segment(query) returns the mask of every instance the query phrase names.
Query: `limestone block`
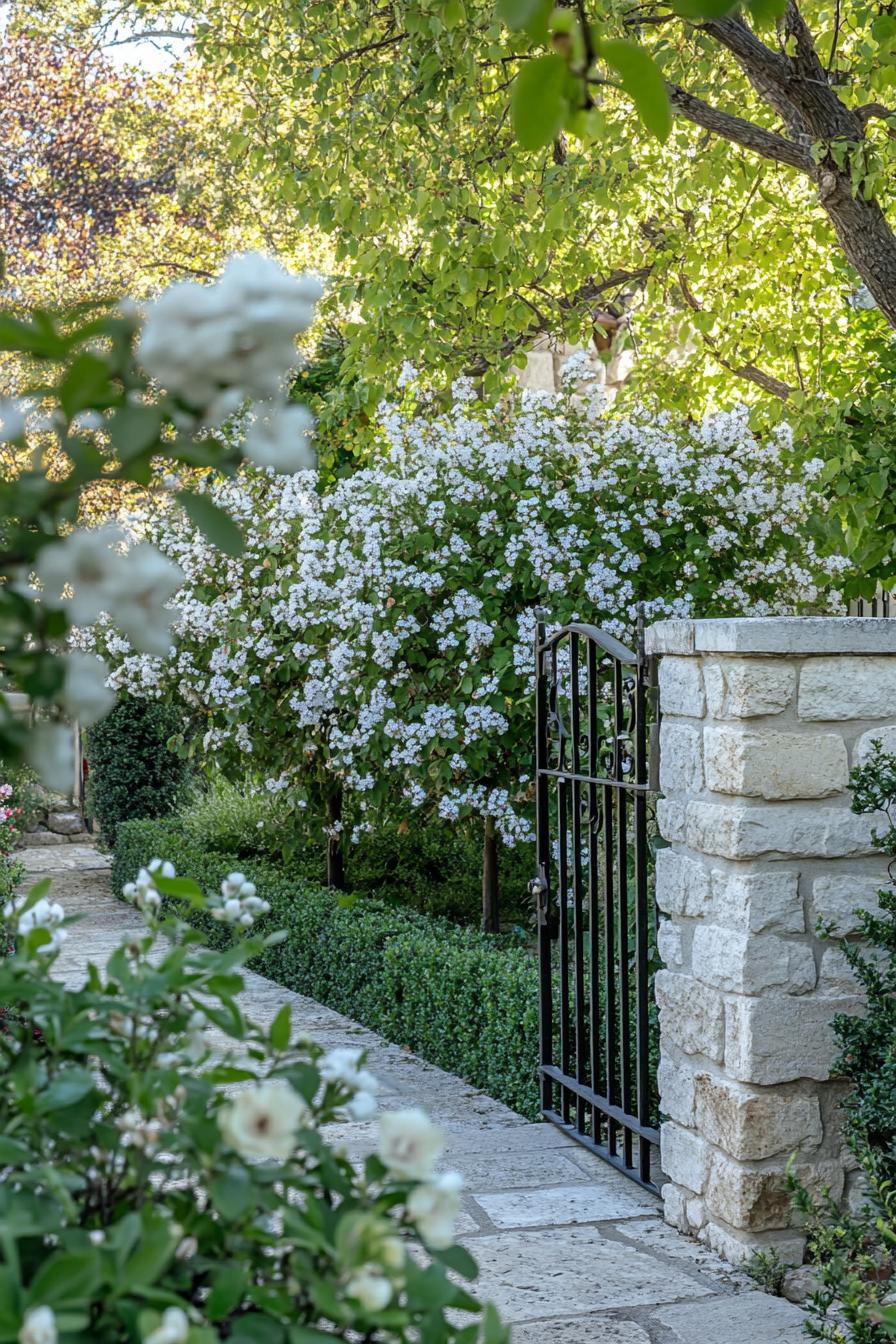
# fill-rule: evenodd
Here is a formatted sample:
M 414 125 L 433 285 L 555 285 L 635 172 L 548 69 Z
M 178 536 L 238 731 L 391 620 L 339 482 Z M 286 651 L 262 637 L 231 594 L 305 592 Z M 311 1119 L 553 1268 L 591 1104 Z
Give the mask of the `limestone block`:
M 668 914 L 698 918 L 711 910 L 711 882 L 709 870 L 698 861 L 674 849 L 666 847 L 656 851 L 656 898 L 659 909 Z
M 879 742 L 884 754 L 896 755 L 896 724 L 887 724 L 872 729 L 861 735 L 854 748 L 854 763 L 858 765 L 864 764 L 875 754 L 875 744 Z
M 660 1098 L 660 1109 L 662 1113 L 685 1127 L 693 1128 L 695 1119 L 695 1076 L 692 1064 L 687 1060 L 675 1060 L 666 1052 L 662 1052 L 658 1066 L 657 1079 Z
M 822 953 L 819 973 L 818 992 L 822 995 L 838 996 L 845 995 L 858 995 L 864 992 L 860 983 L 842 950 L 838 947 L 826 947 Z
M 787 940 L 772 934 L 757 935 L 733 930 L 717 924 L 701 924 L 694 931 L 691 963 L 693 976 L 724 991 L 745 994 L 758 994 L 771 989 L 779 989 L 792 994 L 801 994 L 813 988 L 816 982 L 816 967 L 811 949 L 806 943 Z
M 872 838 L 872 831 L 881 824 L 878 816 L 856 816 L 845 806 L 808 807 L 795 803 L 745 806 L 696 800 L 687 804 L 685 828 L 686 842 L 692 849 L 732 859 L 745 859 L 768 855 L 819 857 L 842 857 L 870 855 L 876 853 Z
M 683 964 L 682 930 L 680 925 L 671 920 L 664 919 L 659 922 L 657 929 L 657 949 L 660 957 L 666 966 L 680 968 Z
M 657 801 L 657 822 L 661 836 L 670 843 L 684 841 L 686 826 L 686 802 L 662 798 Z
M 774 1170 L 757 1170 L 733 1160 L 717 1150 L 712 1156 L 705 1189 L 705 1205 L 709 1215 L 719 1218 L 732 1227 L 747 1230 L 766 1230 L 786 1228 L 790 1222 L 791 1210 L 791 1197 L 787 1189 L 784 1169 Z
M 660 704 L 663 715 L 702 718 L 706 709 L 706 701 L 700 665 L 698 660 L 686 657 L 667 656 L 662 659 L 659 665 Z
M 709 1220 L 701 1233 L 700 1240 L 731 1264 L 738 1265 L 754 1256 L 757 1250 L 774 1251 L 783 1264 L 800 1264 L 804 1258 L 806 1237 L 792 1230 L 765 1232 L 740 1233 Z M 800 1344 L 806 1338 L 802 1327 L 803 1317 L 796 1307 L 791 1307 L 797 1318 L 793 1322 L 791 1335 L 781 1334 L 778 1320 L 773 1320 L 773 1331 L 770 1338 L 776 1344 Z M 783 1308 L 789 1304 L 763 1293 L 757 1293 L 764 1303 L 778 1304 Z M 757 1344 L 757 1336 L 752 1332 L 745 1338 L 753 1344 Z M 734 1344 L 734 1336 L 729 1336 L 725 1344 Z
M 73 835 L 82 833 L 85 829 L 83 818 L 79 812 L 71 810 L 64 811 L 53 811 L 49 812 L 47 820 L 48 829 L 55 834 L 64 835 Z
M 555 386 L 553 356 L 549 350 L 540 350 L 527 353 L 525 368 L 518 370 L 517 375 L 520 386 L 524 389 L 554 392 Z
M 676 1123 L 666 1121 L 661 1127 L 660 1139 L 661 1167 L 670 1180 L 696 1194 L 700 1194 L 705 1186 L 709 1169 L 711 1150 L 706 1141 L 695 1132 L 684 1128 Z
M 845 874 L 837 873 L 816 877 L 812 886 L 811 913 L 813 924 L 816 918 L 831 924 L 836 932 L 843 935 L 858 931 L 860 924 L 857 912 L 860 908 L 876 915 L 882 913 L 878 893 L 888 885 L 882 872 L 879 877 L 865 874 Z
M 655 993 L 660 1012 L 661 1036 L 665 1045 L 676 1045 L 687 1054 L 701 1054 L 716 1062 L 721 1062 L 724 1051 L 725 1027 L 725 1013 L 723 1001 L 717 991 L 684 974 L 661 969 L 655 976 Z
M 848 763 L 846 747 L 842 737 L 836 733 L 808 734 L 788 733 L 775 730 L 745 731 L 732 727 L 708 727 L 705 732 L 704 746 L 706 785 L 714 792 L 773 800 L 823 798 L 841 792 L 848 782 Z
M 780 1154 L 788 1155 L 798 1148 L 812 1149 L 822 1141 L 823 1127 L 820 1106 L 816 1095 L 789 1089 L 756 1089 L 720 1076 L 700 1072 L 693 1080 L 693 1105 L 696 1129 L 709 1141 L 735 1159 L 745 1161 L 761 1160 Z
M 684 1234 L 688 1229 L 686 1208 L 687 1198 L 683 1190 L 678 1186 L 670 1182 L 661 1187 L 661 1197 L 663 1201 L 663 1213 L 665 1222 Z
M 858 656 L 812 659 L 804 664 L 800 676 L 798 699 L 798 716 L 805 720 L 841 720 L 867 718 L 890 718 L 896 715 L 896 658 L 884 656 Z
M 715 923 L 749 932 L 801 933 L 805 931 L 805 920 L 802 900 L 799 894 L 799 871 L 766 869 L 741 873 L 715 869 L 711 871 L 712 894 L 712 916 Z
M 832 1020 L 838 1013 L 855 1014 L 862 1010 L 856 998 L 767 996 L 759 998 L 731 998 L 725 1005 L 725 1071 L 736 1080 L 768 1085 L 805 1078 L 824 1081 L 830 1078 L 832 1065 L 838 1053 L 832 1030 Z
M 793 665 L 782 661 L 757 659 L 726 659 L 706 665 L 703 670 L 707 703 L 710 714 L 717 719 L 747 718 L 781 713 L 793 699 L 796 685 L 796 671 Z
M 698 1197 L 686 1199 L 685 1208 L 687 1221 L 689 1229 L 694 1233 L 698 1233 L 706 1221 L 706 1214 L 704 1201 Z
M 690 725 L 663 721 L 660 730 L 660 789 L 665 793 L 699 793 L 703 787 L 702 735 L 701 730 Z

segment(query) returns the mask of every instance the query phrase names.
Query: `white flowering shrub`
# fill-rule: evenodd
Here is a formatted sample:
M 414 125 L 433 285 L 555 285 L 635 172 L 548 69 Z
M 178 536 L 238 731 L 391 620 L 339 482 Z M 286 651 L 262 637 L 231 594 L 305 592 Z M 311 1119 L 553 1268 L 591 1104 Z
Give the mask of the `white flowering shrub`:
M 546 607 L 550 625 L 580 618 L 630 638 L 640 602 L 648 617 L 779 612 L 839 605 L 835 581 L 845 562 L 819 559 L 804 529 L 808 514 L 823 507 L 813 484 L 821 463 L 796 463 L 786 430 L 759 442 L 740 410 L 687 426 L 667 415 L 605 418 L 590 397 L 523 397 L 517 404 L 481 405 L 461 383 L 448 410 L 414 402 L 410 386 L 401 407 L 384 407 L 381 451 L 371 464 L 321 494 L 311 472 L 284 479 L 257 472 L 212 486 L 211 497 L 241 521 L 248 542 L 241 558 L 223 560 L 179 513 L 164 512 L 151 526 L 153 541 L 186 575 L 170 659 L 148 658 L 111 626 L 97 630 L 97 644 L 116 664 L 112 683 L 142 696 L 178 695 L 204 719 L 203 751 L 240 776 L 249 769 L 298 807 L 320 813 L 320 800 L 336 780 L 353 794 L 361 821 L 396 802 L 435 809 L 442 818 L 489 817 L 508 843 L 530 837 L 534 608 Z
M 227 951 L 210 951 L 187 925 L 166 913 L 165 897 L 203 905 L 200 889 L 157 859 L 140 872 L 124 893 L 142 911 L 147 930 L 114 950 L 103 969 L 92 964 L 82 989 L 68 989 L 51 972 L 69 921 L 41 884 L 3 909 L 0 932 L 14 935 L 16 951 L 0 960 L 0 1163 L 0 1341 L 8 1344 L 63 1344 L 89 1340 L 109 1344 L 320 1344 L 332 1338 L 437 1344 L 505 1344 L 509 1336 L 491 1307 L 484 1311 L 459 1281 L 476 1277 L 475 1262 L 453 1239 L 462 1178 L 438 1169 L 443 1147 L 441 1131 L 419 1110 L 384 1113 L 367 1159 L 357 1166 L 327 1140 L 327 1125 L 375 1117 L 378 1086 L 358 1049 L 324 1051 L 298 1035 L 286 1004 L 267 1028 L 248 1021 L 240 1010 L 241 966 L 278 939 L 247 930 L 266 909 L 242 873 L 227 877 L 214 913 L 237 899 L 243 914 L 229 921 L 240 936 Z

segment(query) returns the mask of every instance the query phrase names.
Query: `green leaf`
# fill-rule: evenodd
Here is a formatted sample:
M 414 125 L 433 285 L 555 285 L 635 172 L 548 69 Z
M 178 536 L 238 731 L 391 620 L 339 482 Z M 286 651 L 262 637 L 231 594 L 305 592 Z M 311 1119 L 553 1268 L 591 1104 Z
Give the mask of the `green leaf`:
M 238 1264 L 232 1262 L 215 1270 L 212 1276 L 211 1287 L 205 1306 L 205 1314 L 212 1320 L 219 1320 L 230 1314 L 239 1303 L 245 1291 L 248 1279 L 245 1270 Z
M 89 1298 L 101 1280 L 100 1260 L 93 1250 L 78 1252 L 61 1252 L 52 1256 L 39 1267 L 29 1288 L 29 1303 L 36 1305 L 48 1305 L 80 1303 Z
M 41 1113 L 71 1106 L 85 1098 L 94 1088 L 93 1076 L 87 1069 L 73 1068 L 60 1073 L 52 1079 L 45 1090 L 39 1094 L 38 1107 Z
M 269 1031 L 269 1038 L 272 1048 L 278 1051 L 284 1051 L 289 1045 L 291 1033 L 291 1006 L 288 1002 L 283 1005 L 274 1018 Z
M 154 878 L 155 884 L 161 894 L 171 897 L 189 900 L 193 904 L 200 903 L 204 905 L 205 901 L 202 891 L 198 884 L 190 878 L 181 877 L 167 878 L 155 873 Z
M 26 1145 L 8 1137 L 0 1136 L 0 1166 L 8 1165 L 17 1166 L 25 1162 L 34 1161 L 34 1153 Z
M 229 1221 L 238 1221 L 255 1203 L 255 1192 L 248 1173 L 242 1168 L 233 1166 L 226 1172 L 209 1182 L 209 1194 L 216 1209 Z
M 539 30 L 547 27 L 547 19 L 553 7 L 550 0 L 524 0 L 498 0 L 497 9 L 498 18 L 512 30 L 526 30 L 534 37 L 533 27 Z
M 532 59 L 523 65 L 514 83 L 511 98 L 511 118 L 517 139 L 524 148 L 533 150 L 549 146 L 562 128 L 569 112 L 569 103 L 565 93 L 567 73 L 566 61 L 558 54 L 549 54 Z
M 109 388 L 109 372 L 106 362 L 97 356 L 87 352 L 76 357 L 70 365 L 60 385 L 59 391 L 60 403 L 68 416 L 72 417 L 79 411 L 95 405 L 98 400 L 102 401 Z
M 672 127 L 672 115 L 665 83 L 658 67 L 651 56 L 643 47 L 623 39 L 610 39 L 600 43 L 600 55 L 618 75 L 623 89 L 631 98 L 645 127 L 660 140 L 666 140 Z
M 479 1271 L 477 1263 L 473 1256 L 464 1248 L 459 1245 L 455 1245 L 441 1250 L 431 1250 L 431 1255 L 449 1269 L 470 1281 L 477 1279 Z
M 193 523 L 208 537 L 210 541 L 227 555 L 237 557 L 243 553 L 244 543 L 242 534 L 227 512 L 215 503 L 207 496 L 184 490 L 179 492 L 176 497 L 182 505 Z
M 128 463 L 157 444 L 160 437 L 163 420 L 162 410 L 159 406 L 127 403 L 116 411 L 108 426 L 111 442 L 122 463 Z

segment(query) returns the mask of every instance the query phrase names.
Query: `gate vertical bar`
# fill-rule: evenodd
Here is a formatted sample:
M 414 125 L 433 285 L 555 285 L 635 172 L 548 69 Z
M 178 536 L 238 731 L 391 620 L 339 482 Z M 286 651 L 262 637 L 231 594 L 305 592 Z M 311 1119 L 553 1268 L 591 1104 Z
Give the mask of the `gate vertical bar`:
M 646 681 L 649 674 L 649 666 L 644 653 L 643 613 L 639 613 L 636 650 L 638 658 L 634 687 L 635 781 L 639 788 L 634 795 L 635 844 L 634 853 L 635 878 L 636 1006 L 637 1113 L 640 1123 L 645 1127 L 650 1124 L 651 1104 L 651 1071 L 649 1024 L 650 966 L 647 816 L 647 788 L 649 780 L 647 716 L 648 700 Z M 651 1151 L 650 1144 L 640 1141 L 638 1155 L 639 1176 L 648 1184 L 651 1178 Z
M 553 1066 L 553 1020 L 552 943 L 553 939 L 551 887 L 550 834 L 550 788 L 548 768 L 548 687 L 545 669 L 545 624 L 540 615 L 536 622 L 535 645 L 536 689 L 536 835 L 538 874 L 530 886 L 537 899 L 539 977 L 539 1024 L 542 1109 L 553 1109 L 553 1083 L 543 1066 Z

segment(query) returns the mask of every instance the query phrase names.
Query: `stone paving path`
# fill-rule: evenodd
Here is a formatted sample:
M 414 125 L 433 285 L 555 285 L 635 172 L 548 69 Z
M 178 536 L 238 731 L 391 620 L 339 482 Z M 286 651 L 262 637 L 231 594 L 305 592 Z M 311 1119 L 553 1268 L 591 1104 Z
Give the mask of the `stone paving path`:
M 293 1003 L 293 1022 L 327 1048 L 346 1043 L 363 1046 L 382 1087 L 381 1104 L 386 1110 L 422 1105 L 447 1134 L 446 1163 L 464 1173 L 466 1193 L 458 1233 L 480 1263 L 479 1293 L 495 1302 L 505 1319 L 514 1323 L 513 1344 L 799 1344 L 804 1314 L 792 1304 L 758 1291 L 752 1282 L 693 1241 L 678 1235 L 661 1221 L 657 1201 L 548 1124 L 530 1123 L 496 1101 L 337 1013 L 249 972 L 242 1005 L 248 1017 L 267 1024 L 286 1000 Z M 56 968 L 65 979 L 78 984 L 88 959 L 103 960 L 129 932 L 142 927 L 134 911 L 111 894 L 107 859 L 88 844 L 24 851 L 28 874 L 53 876 L 55 898 L 84 920 L 70 935 Z M 353 1156 L 363 1157 L 375 1145 L 374 1123 L 348 1123 L 331 1129 Z

